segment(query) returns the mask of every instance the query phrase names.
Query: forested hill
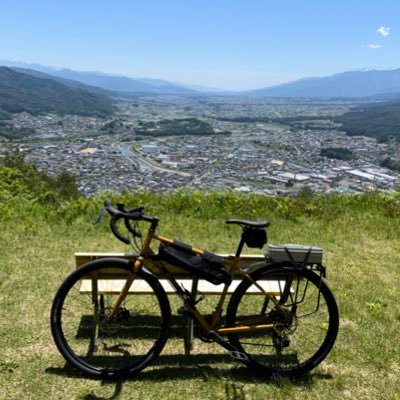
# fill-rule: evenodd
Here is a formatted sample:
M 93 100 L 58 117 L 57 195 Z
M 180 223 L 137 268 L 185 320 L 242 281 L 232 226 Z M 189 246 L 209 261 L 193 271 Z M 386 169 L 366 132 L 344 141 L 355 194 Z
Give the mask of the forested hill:
M 360 135 L 374 137 L 381 142 L 385 142 L 392 138 L 400 141 L 400 100 L 398 100 L 382 104 L 365 107 L 361 110 L 358 110 L 347 113 L 335 119 L 335 122 L 343 123 L 342 128 L 349 135 L 353 136 Z
M 4 110 L 11 113 L 26 112 L 30 113 L 34 115 L 44 112 L 52 112 L 60 114 L 70 114 L 85 115 L 106 116 L 112 114 L 112 103 L 110 98 L 103 95 L 91 93 L 79 88 L 73 88 L 51 79 L 45 79 L 22 73 L 6 67 L 0 67 L 0 109 Z
M 114 91 L 105 89 L 95 86 L 88 85 L 78 81 L 70 79 L 63 78 L 53 75 L 31 69 L 23 68 L 9 67 L 18 72 L 24 73 L 36 77 L 43 79 L 50 79 L 65 85 L 69 87 L 82 89 L 83 90 L 94 94 L 103 95 L 107 97 L 116 98 L 122 98 L 134 100 L 138 99 L 135 94 L 128 92 Z
M 12 67 L 13 70 L 21 73 L 33 76 L 38 78 L 45 79 L 49 79 L 60 83 L 66 86 L 74 88 L 78 88 L 86 91 L 91 93 L 104 95 L 109 97 L 118 95 L 117 92 L 108 91 L 104 89 L 94 86 L 86 85 L 80 82 L 74 80 L 61 78 L 56 76 L 54 76 L 38 71 L 30 69 L 20 68 L 16 68 Z

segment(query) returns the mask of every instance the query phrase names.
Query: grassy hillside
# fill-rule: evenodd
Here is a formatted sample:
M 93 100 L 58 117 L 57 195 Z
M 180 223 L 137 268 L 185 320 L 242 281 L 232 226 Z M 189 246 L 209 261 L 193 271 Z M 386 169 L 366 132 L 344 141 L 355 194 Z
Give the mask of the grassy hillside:
M 32 114 L 46 113 L 51 112 L 62 114 L 90 115 L 105 116 L 112 114 L 112 108 L 111 99 L 107 96 L 91 93 L 81 89 L 69 87 L 52 79 L 42 79 L 28 74 L 22 73 L 6 67 L 0 67 L 0 109 L 10 113 L 17 113 L 25 111 Z
M 50 306 L 57 287 L 74 267 L 73 253 L 79 251 L 130 251 L 127 247 L 112 237 L 105 222 L 101 225 L 92 225 L 105 197 L 88 200 L 80 198 L 69 200 L 57 193 L 47 200 L 30 195 L 28 185 L 17 194 L 12 184 L 0 186 L 0 219 L 3 227 L 0 244 L 0 305 L 2 312 L 0 323 L 0 399 L 152 399 L 156 398 L 225 399 L 312 399 L 400 399 L 400 350 L 398 344 L 398 333 L 400 329 L 400 308 L 398 299 L 400 276 L 400 198 L 373 194 L 362 196 L 305 197 L 296 199 L 272 198 L 223 193 L 178 193 L 168 196 L 144 194 L 118 196 L 112 198 L 133 205 L 144 204 L 148 214 L 161 217 L 159 232 L 213 251 L 234 252 L 239 235 L 240 228 L 224 225 L 227 218 L 265 218 L 270 220 L 269 239 L 270 243 L 299 243 L 323 246 L 329 284 L 337 298 L 341 315 L 340 333 L 335 346 L 328 358 L 307 377 L 296 381 L 277 379 L 260 380 L 252 376 L 246 368 L 230 360 L 223 349 L 196 340 L 193 354 L 185 358 L 180 328 L 176 326 L 158 362 L 145 370 L 135 379 L 114 383 L 89 380 L 67 365 L 57 351 L 50 336 L 49 319 Z M 173 312 L 179 307 L 175 300 L 171 299 Z

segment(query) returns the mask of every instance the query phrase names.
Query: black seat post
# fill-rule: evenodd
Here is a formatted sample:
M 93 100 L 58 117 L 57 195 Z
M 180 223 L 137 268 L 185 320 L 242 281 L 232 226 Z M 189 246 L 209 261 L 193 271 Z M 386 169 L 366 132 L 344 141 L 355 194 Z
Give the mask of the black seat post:
M 240 257 L 243 247 L 245 243 L 244 232 L 244 228 L 241 235 L 241 238 L 235 255 L 236 257 Z

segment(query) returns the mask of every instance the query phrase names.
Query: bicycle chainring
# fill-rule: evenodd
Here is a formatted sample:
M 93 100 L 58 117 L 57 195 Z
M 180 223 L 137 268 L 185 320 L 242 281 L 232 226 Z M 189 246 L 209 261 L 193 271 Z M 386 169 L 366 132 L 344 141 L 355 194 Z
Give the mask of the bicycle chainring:
M 206 343 L 211 343 L 215 341 L 214 339 L 210 338 L 207 331 L 205 331 L 203 327 L 196 321 L 194 321 L 194 332 L 197 338 Z M 212 319 L 212 315 L 206 315 L 205 318 L 208 323 L 211 323 Z M 221 322 L 220 320 L 217 325 L 218 327 L 221 323 Z

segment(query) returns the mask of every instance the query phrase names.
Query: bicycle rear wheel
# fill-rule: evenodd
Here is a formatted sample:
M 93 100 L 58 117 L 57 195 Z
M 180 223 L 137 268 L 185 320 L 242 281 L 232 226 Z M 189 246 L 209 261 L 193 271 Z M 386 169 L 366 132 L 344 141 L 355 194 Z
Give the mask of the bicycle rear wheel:
M 80 370 L 94 377 L 109 379 L 131 375 L 145 368 L 163 349 L 169 334 L 171 312 L 169 302 L 164 290 L 156 277 L 142 270 L 138 272 L 130 288 L 136 292 L 127 295 L 116 316 L 109 322 L 109 317 L 112 307 L 126 279 L 130 266 L 128 260 L 107 258 L 90 262 L 70 274 L 60 287 L 54 299 L 51 311 L 51 329 L 54 340 L 59 350 L 65 359 Z
M 338 332 L 339 322 L 339 316 L 336 302 L 332 293 L 320 276 L 308 269 L 296 267 L 290 264 L 282 265 L 275 264 L 256 271 L 251 275 L 253 280 L 273 296 L 275 300 L 265 297 L 261 292 L 250 280 L 246 279 L 240 284 L 232 296 L 227 311 L 227 326 L 262 325 L 274 326 L 272 329 L 258 330 L 251 332 L 229 335 L 229 341 L 241 352 L 246 353 L 249 359 L 248 367 L 261 374 L 266 375 L 299 376 L 309 371 L 315 367 L 327 356 L 335 341 Z

